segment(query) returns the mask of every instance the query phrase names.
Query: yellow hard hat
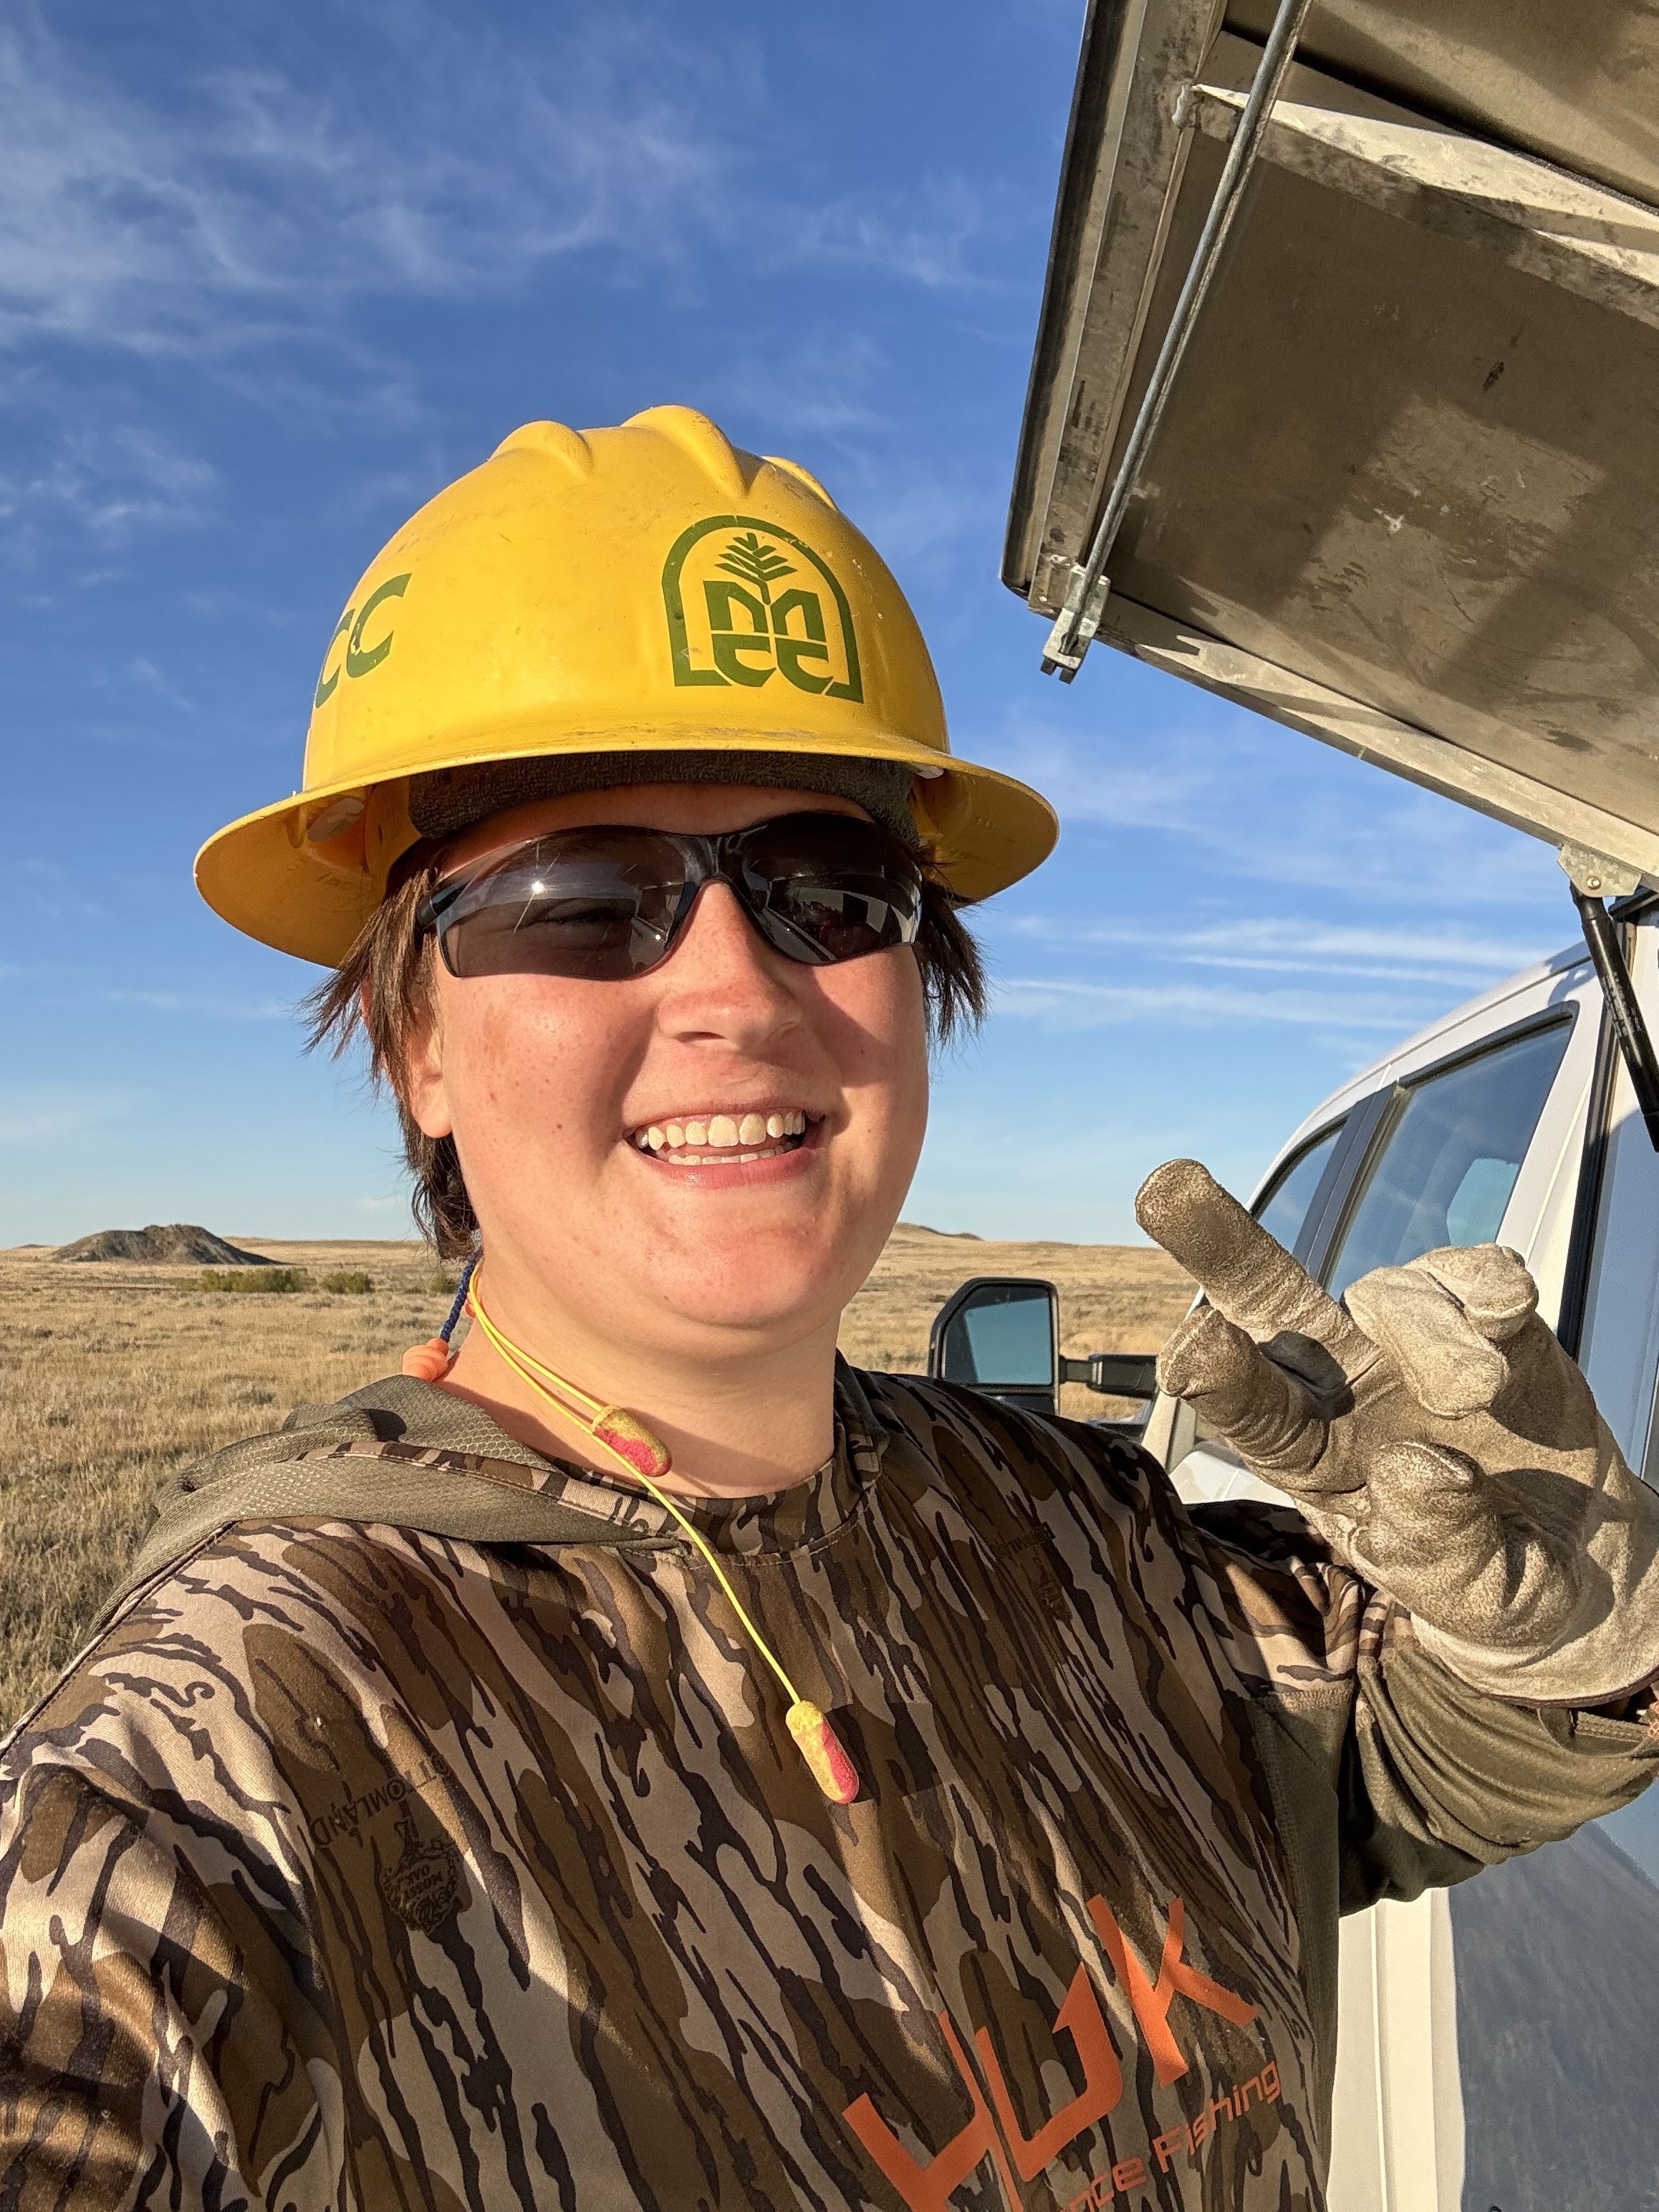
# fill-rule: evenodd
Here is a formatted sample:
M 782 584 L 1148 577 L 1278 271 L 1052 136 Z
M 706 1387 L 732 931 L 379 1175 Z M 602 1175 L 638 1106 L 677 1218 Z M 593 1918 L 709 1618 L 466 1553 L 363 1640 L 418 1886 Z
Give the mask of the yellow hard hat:
M 951 757 L 938 684 L 915 617 L 884 562 L 805 469 L 735 450 L 708 419 L 684 407 L 659 407 L 587 434 L 546 421 L 526 426 L 419 511 L 370 565 L 334 629 L 316 688 L 301 792 L 220 830 L 197 857 L 198 887 L 216 913 L 258 940 L 306 958 L 337 964 L 385 894 L 389 870 L 421 836 L 410 811 L 411 787 L 434 772 L 556 755 L 687 752 L 843 757 L 911 768 L 913 813 L 924 845 L 953 890 L 970 901 L 1002 889 L 1039 864 L 1054 845 L 1057 823 L 1045 800 L 1013 778 Z

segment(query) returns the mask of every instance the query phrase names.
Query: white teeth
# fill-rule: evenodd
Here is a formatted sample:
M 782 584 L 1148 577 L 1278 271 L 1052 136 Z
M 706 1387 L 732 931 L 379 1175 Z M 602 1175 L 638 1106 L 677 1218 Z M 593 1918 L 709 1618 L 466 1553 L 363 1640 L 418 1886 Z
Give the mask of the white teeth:
M 809 1119 L 803 1109 L 761 1113 L 750 1111 L 739 1115 L 719 1113 L 704 1119 L 653 1122 L 633 1132 L 631 1141 L 643 1152 L 674 1155 L 685 1150 L 735 1154 L 738 1163 L 766 1156 L 751 1148 L 788 1137 L 804 1137 Z

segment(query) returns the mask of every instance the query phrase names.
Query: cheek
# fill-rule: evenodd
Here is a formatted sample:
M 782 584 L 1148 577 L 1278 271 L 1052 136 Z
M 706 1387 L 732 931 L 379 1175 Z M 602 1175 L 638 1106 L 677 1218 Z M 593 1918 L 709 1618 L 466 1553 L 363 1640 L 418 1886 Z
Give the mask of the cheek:
M 544 1152 L 550 1167 L 566 1167 L 605 1119 L 604 1110 L 623 1064 L 625 1042 L 608 1033 L 604 1002 L 592 994 L 573 999 L 546 979 L 483 978 L 452 988 L 442 1008 L 446 1087 L 465 1171 L 485 1177 L 502 1161 L 520 1176 Z M 526 1133 L 533 1130 L 537 1143 L 526 1146 Z
M 878 1124 L 896 1145 L 912 1140 L 919 1146 L 927 1116 L 928 1078 L 925 1004 L 920 973 L 914 954 L 904 948 L 820 971 L 825 1002 L 825 1030 L 849 1096 L 867 1123 Z

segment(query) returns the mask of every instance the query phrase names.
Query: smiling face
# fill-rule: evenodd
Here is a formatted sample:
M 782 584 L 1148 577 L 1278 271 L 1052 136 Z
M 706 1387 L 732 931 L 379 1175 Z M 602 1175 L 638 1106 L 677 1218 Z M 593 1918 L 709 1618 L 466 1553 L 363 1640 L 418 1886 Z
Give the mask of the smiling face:
M 453 1134 L 482 1235 L 492 1297 L 577 1354 L 621 1345 L 643 1358 L 738 1359 L 830 1334 L 885 1242 L 911 1181 L 925 1130 L 928 1082 L 923 994 L 915 952 L 905 946 L 823 967 L 799 964 L 766 945 L 725 883 L 707 884 L 668 957 L 645 974 L 611 982 L 513 974 L 457 979 L 435 964 L 435 1017 L 409 1056 L 406 1103 L 428 1136 Z M 601 823 L 715 834 L 796 811 L 860 813 L 852 803 L 792 790 L 659 784 L 549 799 L 491 817 L 445 854 L 446 874 L 506 846 L 556 830 Z

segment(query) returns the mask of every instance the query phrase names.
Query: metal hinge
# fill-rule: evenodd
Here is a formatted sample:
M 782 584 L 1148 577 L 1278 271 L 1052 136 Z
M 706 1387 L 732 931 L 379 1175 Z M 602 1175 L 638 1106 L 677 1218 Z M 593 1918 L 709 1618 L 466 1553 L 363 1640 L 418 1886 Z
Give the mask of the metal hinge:
M 1063 609 L 1055 619 L 1044 647 L 1042 666 L 1043 674 L 1059 673 L 1063 683 L 1072 682 L 1098 630 L 1110 589 L 1109 580 L 1103 571 L 1091 581 L 1087 568 L 1071 562 L 1071 581 Z
M 1559 861 L 1569 878 L 1585 942 L 1601 989 L 1607 1015 L 1613 1025 L 1637 1103 L 1656 1150 L 1659 1150 L 1659 1067 L 1644 1012 L 1632 983 L 1618 928 L 1608 914 L 1604 900 L 1608 894 L 1621 896 L 1635 890 L 1641 878 L 1633 867 L 1581 846 L 1568 843 L 1560 848 Z

